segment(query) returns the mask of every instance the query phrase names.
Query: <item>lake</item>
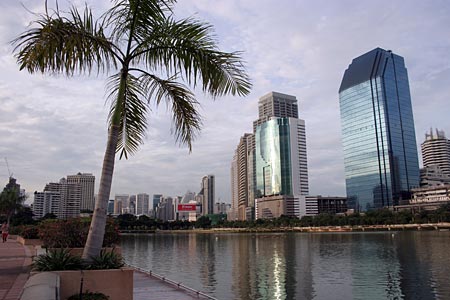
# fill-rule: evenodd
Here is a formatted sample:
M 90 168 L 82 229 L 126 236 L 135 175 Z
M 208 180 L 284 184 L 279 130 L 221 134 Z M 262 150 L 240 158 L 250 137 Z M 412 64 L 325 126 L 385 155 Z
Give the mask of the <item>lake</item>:
M 402 232 L 338 233 L 190 233 L 135 235 L 131 234 L 122 236 L 122 251 L 126 262 L 157 273 L 196 289 L 206 292 L 221 300 L 234 299 L 380 299 L 450 299 L 450 231 L 407 231 Z

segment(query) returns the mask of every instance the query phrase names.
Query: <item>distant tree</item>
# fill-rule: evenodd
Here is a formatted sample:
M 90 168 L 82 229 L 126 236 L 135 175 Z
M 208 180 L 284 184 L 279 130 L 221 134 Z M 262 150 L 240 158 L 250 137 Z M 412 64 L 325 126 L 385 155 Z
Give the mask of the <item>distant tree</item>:
M 36 223 L 36 222 L 33 218 L 34 215 L 30 207 L 21 206 L 18 210 L 12 217 L 11 220 L 11 224 L 12 226 L 25 225 L 31 225 Z
M 196 227 L 199 228 L 210 228 L 211 226 L 211 221 L 208 217 L 204 216 L 200 216 L 202 217 L 198 218 L 195 224 Z
M 117 221 L 120 229 L 127 229 L 130 227 L 137 226 L 137 218 L 135 215 L 129 214 L 122 214 L 117 217 Z
M 0 194 L 0 214 L 3 214 L 6 218 L 7 223 L 9 226 L 11 218 L 14 214 L 22 205 L 25 199 L 24 197 L 21 197 L 17 188 L 8 184 Z M 11 177 L 10 180 L 11 183 Z

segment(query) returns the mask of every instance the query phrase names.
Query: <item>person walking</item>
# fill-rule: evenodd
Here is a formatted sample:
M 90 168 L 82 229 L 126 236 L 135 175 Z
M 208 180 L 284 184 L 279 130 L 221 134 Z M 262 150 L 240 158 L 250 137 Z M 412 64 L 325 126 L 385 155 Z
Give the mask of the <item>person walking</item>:
M 2 237 L 3 243 L 7 241 L 7 239 L 9 232 L 9 225 L 5 222 L 4 222 L 1 227 Z

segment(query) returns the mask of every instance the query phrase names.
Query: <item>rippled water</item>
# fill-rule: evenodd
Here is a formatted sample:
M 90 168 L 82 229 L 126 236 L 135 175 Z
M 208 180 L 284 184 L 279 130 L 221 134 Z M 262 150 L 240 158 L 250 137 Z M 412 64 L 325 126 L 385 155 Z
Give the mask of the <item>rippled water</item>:
M 177 234 L 123 235 L 122 240 L 123 254 L 127 262 L 166 276 L 189 286 L 209 293 L 219 299 L 404 299 L 450 299 L 450 232 L 429 231 L 424 232 L 338 233 L 287 233 L 265 234 L 207 234 L 195 233 Z

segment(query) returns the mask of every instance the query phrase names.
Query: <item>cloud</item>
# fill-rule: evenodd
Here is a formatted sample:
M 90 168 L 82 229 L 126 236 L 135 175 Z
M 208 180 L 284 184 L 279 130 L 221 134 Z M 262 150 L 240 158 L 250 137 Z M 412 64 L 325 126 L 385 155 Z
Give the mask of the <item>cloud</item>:
M 395 52 L 404 57 L 408 69 L 416 127 L 417 143 L 423 142 L 423 134 L 431 126 L 450 132 L 450 126 L 445 108 L 450 89 L 447 83 L 450 76 L 450 40 L 445 38 L 450 24 L 450 3 L 434 1 L 352 1 L 236 1 L 185 0 L 178 3 L 175 10 L 177 17 L 192 16 L 213 23 L 221 48 L 227 51 L 241 50 L 254 86 L 251 94 L 246 98 L 228 97 L 214 101 L 198 92 L 204 127 L 193 146 L 193 151 L 190 155 L 185 147 L 179 147 L 171 134 L 171 117 L 163 105 L 151 112 L 146 142 L 130 160 L 117 161 L 112 193 L 133 193 L 146 192 L 150 194 L 183 195 L 187 189 L 198 192 L 202 175 L 216 174 L 217 196 L 226 201 L 230 201 L 230 162 L 241 135 L 252 130 L 252 121 L 257 118 L 257 102 L 259 97 L 272 90 L 295 95 L 299 101 L 299 114 L 306 122 L 310 190 L 312 194 L 333 195 L 345 195 L 344 167 L 341 142 L 338 90 L 343 73 L 354 58 L 378 46 Z M 25 28 L 34 17 L 13 0 L 0 3 L 0 60 L 2 67 L 0 78 L 0 133 L 2 137 L 0 155 L 8 157 L 11 167 L 24 187 L 31 191 L 41 188 L 48 182 L 78 171 L 95 173 L 98 182 L 106 138 L 108 106 L 104 105 L 104 77 L 57 78 L 53 76 L 31 75 L 19 71 L 11 54 L 13 48 L 7 43 Z M 33 11 L 42 11 L 43 1 L 29 0 L 24 4 Z M 86 1 L 96 10 L 108 7 L 109 1 Z M 0 171 L 1 179 L 6 182 L 6 172 L 3 167 Z M 84 5 L 84 1 L 76 1 L 76 5 Z

